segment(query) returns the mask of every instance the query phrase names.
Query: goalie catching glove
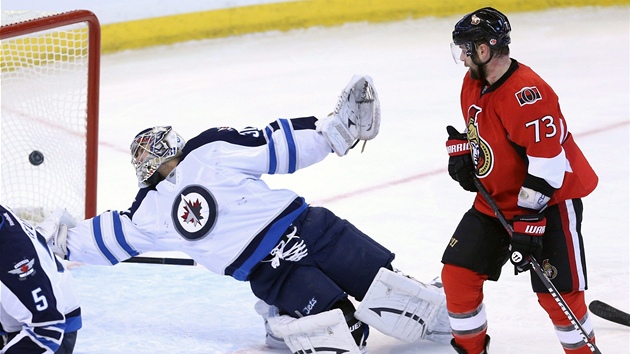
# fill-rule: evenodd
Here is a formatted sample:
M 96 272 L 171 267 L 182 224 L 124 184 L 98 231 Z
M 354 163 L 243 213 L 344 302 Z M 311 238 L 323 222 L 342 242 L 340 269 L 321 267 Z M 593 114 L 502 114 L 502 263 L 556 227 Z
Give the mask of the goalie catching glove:
M 77 220 L 65 209 L 58 208 L 49 215 L 49 216 L 36 226 L 36 230 L 45 238 L 51 250 L 56 254 L 64 258 L 67 256 L 67 230 L 77 225 Z
M 376 137 L 379 131 L 380 123 L 380 102 L 371 77 L 366 75 L 355 75 L 341 93 L 339 97 L 333 113 L 327 117 L 317 122 L 317 131 L 322 133 L 338 156 L 343 156 L 361 140 L 367 141 Z

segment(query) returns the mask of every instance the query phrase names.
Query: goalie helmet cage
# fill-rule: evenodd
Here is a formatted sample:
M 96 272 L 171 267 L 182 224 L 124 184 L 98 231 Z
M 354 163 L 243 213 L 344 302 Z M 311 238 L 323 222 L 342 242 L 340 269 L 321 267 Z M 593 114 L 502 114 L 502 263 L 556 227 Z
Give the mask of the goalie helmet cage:
M 0 26 L 1 62 L 0 175 L 0 201 L 13 209 L 23 218 L 36 223 L 57 207 L 65 208 L 75 217 L 82 219 L 94 216 L 96 212 L 99 83 L 100 67 L 100 25 L 96 16 L 88 10 L 76 10 L 62 13 L 50 14 L 27 11 L 2 11 L 2 26 Z

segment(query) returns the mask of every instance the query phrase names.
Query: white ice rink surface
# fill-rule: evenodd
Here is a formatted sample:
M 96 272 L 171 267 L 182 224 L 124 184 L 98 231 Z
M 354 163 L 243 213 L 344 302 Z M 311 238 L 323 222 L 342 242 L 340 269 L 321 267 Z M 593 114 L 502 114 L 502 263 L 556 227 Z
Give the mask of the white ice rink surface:
M 187 139 L 212 126 L 261 127 L 276 119 L 313 115 L 322 117 L 331 111 L 338 94 L 354 73 L 371 74 L 381 99 L 383 117 L 380 137 L 368 143 L 363 154 L 356 149 L 342 159 L 333 154 L 320 164 L 288 176 L 270 176 L 266 179 L 272 187 L 293 189 L 312 203 L 326 206 L 396 253 L 395 267 L 426 281 L 439 274 L 441 253 L 465 210 L 471 206 L 473 195 L 462 190 L 446 173 L 445 126 L 451 124 L 463 129 L 459 108 L 459 91 L 465 68 L 454 64 L 449 48 L 451 29 L 460 16 L 378 24 L 355 24 L 339 27 L 277 32 L 180 44 L 107 55 L 102 58 L 98 212 L 129 207 L 136 192 L 135 176 L 127 150 L 132 137 L 140 130 L 155 125 L 171 125 Z M 629 7 L 568 9 L 508 15 L 513 25 L 511 56 L 535 69 L 557 92 L 570 130 L 600 177 L 598 189 L 584 200 L 584 234 L 589 272 L 587 301 L 600 299 L 629 312 L 630 249 L 629 239 L 630 15 Z M 200 267 L 128 264 L 111 267 L 82 266 L 72 269 L 83 308 L 84 327 L 79 333 L 76 354 L 282 353 L 265 348 L 262 320 L 253 309 L 255 300 L 247 284 L 214 274 Z M 484 290 L 493 353 L 562 353 L 549 320 L 530 289 L 528 275 L 514 276 L 508 263 L 499 282 L 488 282 Z M 367 344 L 371 354 L 454 353 L 450 346 L 425 342 L 407 345 L 373 330 Z M 630 353 L 630 329 L 593 316 L 599 348 L 606 354 Z

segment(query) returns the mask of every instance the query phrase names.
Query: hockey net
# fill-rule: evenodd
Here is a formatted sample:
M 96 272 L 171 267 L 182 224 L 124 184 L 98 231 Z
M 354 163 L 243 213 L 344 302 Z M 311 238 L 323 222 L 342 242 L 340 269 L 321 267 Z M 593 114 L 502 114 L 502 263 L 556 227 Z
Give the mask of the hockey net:
M 1 57 L 0 180 L 0 202 L 18 212 L 21 217 L 36 223 L 56 208 L 63 207 L 80 220 L 92 216 L 96 213 L 96 195 L 98 128 L 98 96 L 100 57 L 100 26 L 94 14 L 84 9 L 56 14 L 48 14 L 32 12 L 2 12 L 0 35 Z

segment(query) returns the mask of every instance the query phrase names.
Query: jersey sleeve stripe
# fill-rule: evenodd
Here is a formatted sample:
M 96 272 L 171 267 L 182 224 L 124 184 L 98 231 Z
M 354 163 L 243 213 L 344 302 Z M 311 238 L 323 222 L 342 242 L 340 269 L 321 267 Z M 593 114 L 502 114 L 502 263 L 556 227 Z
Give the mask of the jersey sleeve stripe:
M 124 233 L 122 227 L 122 223 L 120 219 L 120 215 L 117 213 L 113 213 L 112 215 L 114 232 L 116 239 L 118 243 L 127 254 L 132 257 L 139 255 L 139 252 L 132 247 L 127 241 Z
M 92 221 L 93 228 L 94 238 L 98 247 L 100 251 L 103 255 L 110 263 L 112 266 L 120 262 L 107 247 L 104 242 L 102 230 L 101 225 L 101 215 L 97 215 L 99 216 L 94 217 Z
M 47 331 L 47 334 L 43 333 L 35 333 L 37 332 L 41 332 L 41 328 L 26 328 L 25 331 L 31 339 L 32 341 L 52 350 L 52 352 L 56 352 L 59 348 L 61 341 L 62 336 L 60 332 Z
M 529 162 L 528 173 L 536 177 L 544 179 L 549 185 L 555 189 L 559 189 L 562 185 L 566 171 L 570 171 L 570 165 L 566 157 L 564 149 L 563 148 L 557 156 L 550 158 L 542 158 L 530 156 L 527 156 Z
M 289 164 L 288 173 L 293 173 L 296 171 L 297 161 L 297 151 L 295 141 L 293 135 L 293 130 L 290 123 L 288 119 L 280 119 L 279 121 L 281 125 L 287 142 L 288 152 L 288 156 Z
M 33 333 L 37 336 L 41 338 L 49 338 L 52 340 L 60 341 L 65 330 L 66 326 L 65 322 L 45 327 L 33 327 Z
M 77 331 L 82 328 L 81 308 L 80 307 L 66 314 L 66 325 L 65 332 L 72 332 Z
M 273 174 L 276 172 L 277 166 L 277 160 L 275 150 L 275 144 L 272 137 L 273 131 L 268 125 L 265 129 L 266 136 L 267 136 L 269 155 L 269 167 L 268 174 Z

